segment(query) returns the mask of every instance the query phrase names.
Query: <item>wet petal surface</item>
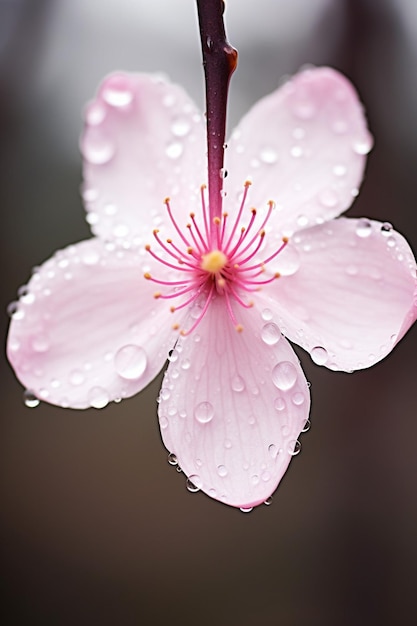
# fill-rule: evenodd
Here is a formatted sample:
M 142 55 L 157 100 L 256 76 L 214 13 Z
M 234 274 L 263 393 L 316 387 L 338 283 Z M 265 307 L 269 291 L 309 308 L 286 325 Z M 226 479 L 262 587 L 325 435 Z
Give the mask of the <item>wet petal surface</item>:
M 262 296 L 272 296 L 272 301 L 280 310 L 279 321 L 286 336 L 309 351 L 315 362 L 337 370 L 354 370 L 369 367 L 387 355 L 417 317 L 416 282 L 416 264 L 410 248 L 404 238 L 389 225 L 366 219 L 354 219 L 340 218 L 328 224 L 301 231 L 292 239 L 298 255 L 298 269 L 290 276 L 283 276 L 264 291 Z
M 318 68 L 301 72 L 275 92 L 259 101 L 242 120 L 228 143 L 226 154 L 226 164 L 229 175 L 226 180 L 227 198 L 227 210 L 232 211 L 231 203 L 235 203 L 243 181 L 248 177 L 253 183 L 248 201 L 259 210 L 271 199 L 276 203 L 274 224 L 280 235 L 290 235 L 298 229 L 331 219 L 350 207 L 362 179 L 366 155 L 372 147 L 372 139 L 367 128 L 362 106 L 352 85 L 344 76 L 329 68 Z
M 65 407 L 84 408 L 91 406 L 101 408 L 110 401 L 131 396 L 145 387 L 161 369 L 175 340 L 170 314 L 166 306 L 157 306 L 152 294 L 153 286 L 143 278 L 142 268 L 148 260 L 142 251 L 122 250 L 93 239 L 70 247 L 58 252 L 41 266 L 32 277 L 13 312 L 7 344 L 8 357 L 20 381 L 39 399 Z
M 221 297 L 213 301 L 207 314 L 196 331 L 178 341 L 162 385 L 159 408 L 159 416 L 162 438 L 167 449 L 177 457 L 179 465 L 194 485 L 212 497 L 226 504 L 246 508 L 262 503 L 273 493 L 286 470 L 293 455 L 299 451 L 298 437 L 308 418 L 310 403 L 309 389 L 295 353 L 280 332 L 272 316 L 263 319 L 260 311 L 238 308 L 236 312 L 245 329 L 239 334 L 233 327 Z
M 84 159 L 84 201 L 88 212 L 87 219 L 96 235 L 108 239 L 133 240 L 137 237 L 149 237 L 152 230 L 160 225 L 166 213 L 163 199 L 170 195 L 178 219 L 188 220 L 188 213 L 198 205 L 199 186 L 206 181 L 206 171 L 204 123 L 194 104 L 180 87 L 169 83 L 160 77 L 150 75 L 120 73 L 111 75 L 104 80 L 94 101 L 87 106 L 85 114 L 86 127 L 80 143 Z

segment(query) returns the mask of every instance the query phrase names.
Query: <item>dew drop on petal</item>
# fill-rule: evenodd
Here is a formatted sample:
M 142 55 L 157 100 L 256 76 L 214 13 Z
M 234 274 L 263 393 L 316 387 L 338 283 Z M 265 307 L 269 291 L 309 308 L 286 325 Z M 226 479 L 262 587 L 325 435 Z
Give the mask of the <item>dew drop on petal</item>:
M 391 223 L 386 222 L 381 225 L 381 234 L 387 237 L 390 235 L 393 229 L 393 227 Z
M 264 502 L 264 504 L 268 506 L 272 504 L 273 499 L 272 496 L 268 497 Z
M 286 403 L 284 399 L 280 397 L 278 397 L 277 399 L 276 397 L 274 404 L 274 408 L 278 411 L 283 411 L 286 407 Z
M 334 175 L 338 177 L 342 177 L 346 174 L 347 170 L 347 168 L 345 165 L 341 164 L 338 164 L 334 166 L 332 170 Z
M 99 261 L 100 257 L 99 253 L 95 250 L 91 249 L 89 250 L 85 250 L 82 255 L 81 258 L 82 262 L 86 265 L 94 265 Z
M 269 309 L 264 309 L 262 312 L 262 319 L 265 321 L 269 321 L 272 319 L 273 315 L 271 310 Z
M 24 312 L 22 308 L 19 308 L 19 303 L 16 301 L 10 303 L 7 307 L 7 312 L 8 314 L 12 319 L 19 320 L 24 318 Z
M 300 255 L 297 249 L 293 246 L 287 245 L 280 253 L 277 258 L 275 266 L 276 270 L 283 276 L 288 276 L 292 275 L 296 273 L 300 267 L 301 262 Z
M 297 380 L 297 371 L 295 367 L 290 361 L 284 361 L 275 365 L 272 371 L 272 380 L 275 386 L 279 389 L 284 391 L 292 388 Z
M 288 446 L 288 453 L 293 456 L 294 456 L 300 453 L 301 449 L 301 443 L 297 440 L 293 440 L 289 442 Z
M 163 416 L 159 418 L 160 428 L 163 430 L 167 428 L 169 424 L 168 419 L 164 416 Z
M 263 163 L 268 164 L 273 164 L 277 162 L 278 156 L 276 152 L 273 148 L 269 147 L 266 147 L 261 150 L 260 155 L 260 159 Z
M 275 444 L 270 444 L 268 448 L 268 451 L 270 455 L 272 458 L 276 458 L 277 454 L 278 453 L 277 448 Z
M 245 383 L 242 377 L 238 375 L 237 375 L 233 377 L 231 382 L 232 390 L 236 392 L 240 392 L 244 390 L 245 388 Z
M 271 322 L 264 325 L 261 331 L 261 337 L 265 344 L 270 345 L 275 345 L 281 339 L 281 334 L 280 330 L 276 324 Z
M 106 115 L 106 109 L 101 103 L 97 102 L 93 102 L 86 106 L 85 113 L 85 119 L 87 123 L 92 126 L 97 126 L 101 124 L 104 120 Z
M 104 408 L 109 402 L 109 396 L 106 390 L 100 386 L 96 386 L 89 390 L 88 399 L 91 407 L 99 409 Z
M 113 145 L 110 141 L 103 138 L 95 137 L 87 137 L 82 146 L 82 153 L 86 160 L 95 165 L 103 165 L 110 161 L 114 155 L 115 149 Z
M 31 408 L 35 408 L 36 407 L 40 404 L 40 400 L 35 396 L 33 392 L 29 390 L 25 390 L 23 393 L 23 397 L 24 403 L 27 407 Z
M 50 341 L 47 335 L 43 334 L 39 334 L 32 338 L 31 345 L 33 350 L 40 353 L 49 351 L 50 346 Z
M 243 513 L 248 513 L 252 511 L 253 509 L 253 507 L 246 508 L 242 507 L 240 507 L 240 511 Z
M 78 386 L 83 384 L 85 380 L 85 377 L 82 371 L 76 369 L 72 371 L 69 375 L 69 380 L 70 384 L 74 386 Z
M 173 121 L 173 122 L 171 126 L 171 130 L 173 134 L 177 137 L 183 137 L 187 135 L 189 133 L 190 129 L 190 125 L 187 119 L 183 118 L 178 118 Z
M 365 219 L 359 219 L 356 226 L 356 233 L 358 237 L 362 238 L 366 238 L 370 236 L 372 232 L 372 224 L 369 220 Z
M 303 428 L 302 428 L 301 432 L 304 433 L 310 430 L 311 427 L 311 423 L 309 419 L 307 419 L 304 424 Z
M 102 94 L 103 98 L 110 106 L 117 107 L 124 107 L 130 104 L 133 99 L 133 94 L 125 77 L 114 77 L 108 79 L 106 86 L 103 90 Z
M 176 159 L 180 157 L 183 151 L 183 145 L 179 142 L 172 142 L 167 146 L 166 150 L 166 154 L 169 158 L 174 159 Z
M 303 393 L 301 392 L 296 392 L 292 397 L 292 401 L 295 406 L 300 406 L 304 403 L 305 399 L 305 397 Z
M 365 136 L 363 136 L 354 140 L 352 146 L 355 153 L 361 155 L 365 155 L 369 153 L 372 148 L 373 144 L 373 140 L 372 135 L 368 134 Z
M 186 486 L 187 490 L 193 493 L 194 493 L 200 490 L 202 486 L 202 482 L 200 476 L 196 475 L 198 474 L 193 474 L 188 477 L 186 482 Z
M 118 350 L 114 358 L 115 369 L 118 375 L 127 380 L 136 380 L 140 378 L 146 370 L 147 364 L 147 356 L 144 349 L 136 345 L 126 345 Z
M 225 477 L 228 473 L 227 468 L 223 465 L 219 465 L 217 468 L 217 472 L 220 477 Z
M 168 463 L 173 466 L 179 465 L 178 464 L 178 460 L 175 454 L 174 453 L 170 453 L 168 456 Z
M 326 349 L 322 347 L 318 346 L 314 347 L 311 351 L 311 357 L 313 361 L 314 362 L 318 365 L 324 365 L 328 360 L 328 354 Z
M 194 416 L 197 421 L 202 424 L 208 423 L 212 420 L 214 415 L 214 411 L 213 407 L 210 402 L 205 401 L 200 403 L 195 407 L 194 412 Z

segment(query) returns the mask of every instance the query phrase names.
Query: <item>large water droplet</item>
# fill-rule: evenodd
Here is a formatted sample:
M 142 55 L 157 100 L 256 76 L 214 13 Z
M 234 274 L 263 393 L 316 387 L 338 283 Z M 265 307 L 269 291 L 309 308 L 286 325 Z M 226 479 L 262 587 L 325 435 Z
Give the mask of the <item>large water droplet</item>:
M 326 349 L 322 347 L 316 346 L 318 347 L 314 347 L 311 351 L 311 357 L 314 362 L 319 365 L 323 365 L 327 362 L 329 357 Z
M 297 371 L 295 367 L 291 362 L 287 361 L 283 361 L 275 366 L 272 371 L 272 380 L 275 386 L 279 389 L 284 391 L 292 388 L 297 380 Z
M 88 398 L 91 407 L 99 409 L 104 408 L 108 404 L 109 400 L 109 396 L 106 390 L 99 386 L 95 386 L 89 391 Z
M 205 401 L 200 403 L 195 407 L 194 412 L 195 419 L 199 422 L 203 424 L 208 423 L 213 419 L 214 413 L 214 409 L 210 402 Z
M 24 318 L 24 312 L 23 308 L 19 307 L 19 303 L 16 301 L 10 303 L 7 307 L 7 312 L 8 314 L 12 319 L 19 320 Z
M 188 477 L 186 483 L 187 490 L 194 493 L 200 490 L 202 486 L 202 481 L 199 475 L 193 474 Z
M 354 152 L 360 155 L 365 155 L 369 153 L 372 148 L 373 144 L 373 140 L 372 135 L 368 134 L 354 140 L 352 145 Z
M 242 377 L 238 375 L 235 375 L 232 379 L 231 383 L 232 389 L 232 390 L 236 392 L 240 392 L 244 390 L 245 388 L 245 383 Z
M 252 511 L 253 509 L 253 507 L 247 507 L 249 508 L 241 507 L 240 506 L 240 511 L 243 513 L 248 513 Z
M 35 396 L 33 392 L 29 390 L 25 390 L 23 393 L 23 397 L 24 403 L 27 407 L 31 408 L 35 408 L 36 407 L 40 404 L 40 400 Z
M 147 356 L 144 349 L 136 345 L 131 344 L 123 347 L 118 350 L 114 358 L 115 369 L 118 375 L 125 379 L 132 380 L 139 379 L 145 372 L 147 365 Z
M 278 327 L 275 323 L 271 322 L 264 325 L 261 331 L 261 337 L 264 342 L 268 345 L 275 345 L 279 341 L 281 337 L 281 333 Z
M 170 453 L 168 456 L 168 463 L 173 466 L 179 465 L 178 464 L 178 460 L 175 454 L 174 453 Z
M 358 237 L 365 238 L 370 236 L 372 232 L 372 224 L 369 220 L 364 218 L 365 219 L 359 219 L 356 226 L 356 233 Z
M 278 397 L 277 399 L 276 397 L 274 404 L 274 408 L 279 411 L 283 411 L 286 407 L 286 403 L 284 399 L 280 397 Z
M 273 314 L 271 310 L 269 309 L 264 309 L 262 312 L 262 318 L 264 321 L 268 321 L 272 320 L 273 316 Z
M 393 228 L 392 224 L 388 223 L 389 222 L 384 222 L 381 226 L 381 234 L 387 237 L 390 236 L 391 232 L 392 232 Z
M 305 399 L 305 397 L 303 393 L 301 392 L 296 392 L 292 397 L 292 401 L 295 406 L 300 406 L 304 403 Z
M 97 126 L 101 124 L 104 120 L 106 115 L 106 109 L 101 103 L 97 102 L 93 102 L 86 106 L 85 113 L 85 118 L 86 122 L 92 126 Z

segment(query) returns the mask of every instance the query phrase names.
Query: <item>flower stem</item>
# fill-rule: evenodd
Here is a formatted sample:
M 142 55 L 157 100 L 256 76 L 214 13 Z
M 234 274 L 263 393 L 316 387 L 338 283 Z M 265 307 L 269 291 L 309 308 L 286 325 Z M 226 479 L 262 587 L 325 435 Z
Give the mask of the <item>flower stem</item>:
M 222 215 L 222 196 L 223 180 L 225 173 L 223 168 L 227 101 L 230 78 L 237 65 L 237 51 L 227 42 L 223 18 L 223 14 L 225 6 L 224 0 L 197 0 L 197 5 L 206 89 L 206 110 L 208 165 L 208 192 L 211 236 L 214 237 L 214 228 L 213 219 Z

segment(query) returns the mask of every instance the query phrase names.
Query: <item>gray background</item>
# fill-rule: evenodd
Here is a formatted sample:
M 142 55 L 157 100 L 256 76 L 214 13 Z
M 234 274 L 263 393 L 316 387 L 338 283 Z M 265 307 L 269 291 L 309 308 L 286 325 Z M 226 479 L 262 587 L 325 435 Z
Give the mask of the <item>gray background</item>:
M 185 490 L 185 479 L 167 464 L 157 425 L 155 404 L 160 378 L 138 396 L 100 411 L 70 412 L 43 404 L 32 410 L 22 404 L 22 390 L 2 356 L 1 360 L 0 485 L 4 624 L 81 625 L 190 624 L 227 626 L 265 623 L 300 626 L 414 624 L 417 544 L 416 364 L 417 330 L 416 326 L 388 358 L 370 370 L 351 375 L 331 373 L 310 363 L 308 356 L 299 351 L 308 378 L 312 383 L 312 430 L 303 437 L 303 452 L 293 461 L 271 505 L 246 514 Z M 114 69 L 163 72 L 184 86 L 203 108 L 203 83 L 195 6 L 193 0 L 0 0 L 0 171 L 2 311 L 35 266 L 56 249 L 89 236 L 78 191 L 81 180 L 81 161 L 78 149 L 82 106 L 93 94 L 102 76 Z M 363 188 L 350 213 L 391 221 L 417 251 L 416 185 L 417 129 L 417 4 L 412 0 L 228 0 L 226 20 L 229 40 L 240 50 L 240 64 L 232 83 L 229 122 L 230 129 L 253 102 L 274 89 L 283 75 L 294 73 L 303 63 L 328 64 L 342 70 L 356 83 L 366 107 L 376 142 Z M 5 312 L 1 316 L 1 337 L 6 335 L 8 321 Z

